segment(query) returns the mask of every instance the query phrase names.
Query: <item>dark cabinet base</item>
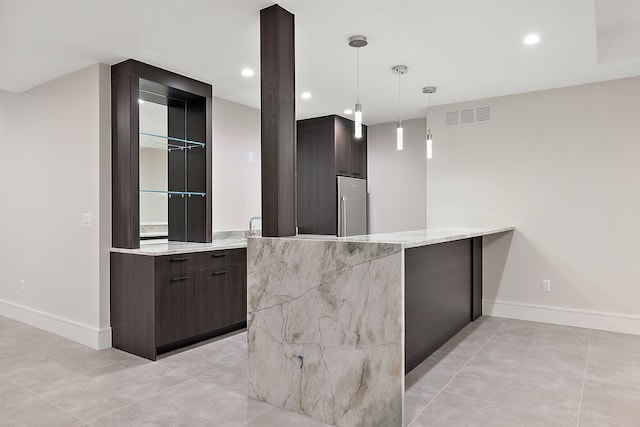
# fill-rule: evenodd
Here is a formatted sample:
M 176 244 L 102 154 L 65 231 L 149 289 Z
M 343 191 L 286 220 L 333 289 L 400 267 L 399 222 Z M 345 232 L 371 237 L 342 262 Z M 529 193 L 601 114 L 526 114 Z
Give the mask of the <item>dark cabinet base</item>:
M 469 323 L 481 315 L 482 285 L 482 237 L 474 238 L 407 249 L 405 251 L 405 373 L 408 373 Z
M 154 361 L 158 354 L 246 327 L 246 248 L 233 250 L 154 256 L 117 253 L 111 253 L 111 307 L 112 343 L 114 347 Z

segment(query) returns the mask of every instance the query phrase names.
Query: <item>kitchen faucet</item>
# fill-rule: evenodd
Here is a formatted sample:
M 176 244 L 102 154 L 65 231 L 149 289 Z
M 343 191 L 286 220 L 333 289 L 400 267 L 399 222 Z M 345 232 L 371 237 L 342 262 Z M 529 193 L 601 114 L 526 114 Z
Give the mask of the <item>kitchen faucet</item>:
M 256 232 L 253 225 L 253 221 L 256 220 L 260 220 L 263 218 L 260 216 L 254 216 L 253 218 L 252 216 L 249 222 L 249 236 L 256 236 Z

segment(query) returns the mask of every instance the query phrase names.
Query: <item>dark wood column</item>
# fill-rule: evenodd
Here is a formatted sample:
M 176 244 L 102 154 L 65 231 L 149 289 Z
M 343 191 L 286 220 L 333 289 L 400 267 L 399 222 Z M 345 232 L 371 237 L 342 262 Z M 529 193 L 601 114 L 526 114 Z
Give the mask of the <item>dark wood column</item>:
M 296 235 L 296 176 L 295 109 L 295 66 L 294 15 L 277 5 L 260 10 L 261 68 L 261 167 L 262 189 L 262 235 L 268 237 L 283 237 Z

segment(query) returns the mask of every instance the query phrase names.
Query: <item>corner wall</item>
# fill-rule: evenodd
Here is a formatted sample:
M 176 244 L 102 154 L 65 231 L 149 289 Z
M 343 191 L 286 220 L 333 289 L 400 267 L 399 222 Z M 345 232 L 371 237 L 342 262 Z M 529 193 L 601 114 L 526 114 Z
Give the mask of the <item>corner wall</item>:
M 108 258 L 111 238 L 110 213 L 110 78 L 108 65 L 96 64 L 19 94 L 0 91 L 0 181 L 4 183 L 2 208 L 0 212 L 0 314 L 53 332 L 95 348 L 110 347 Z M 92 213 L 92 227 L 82 226 L 83 213 Z
M 240 230 L 248 230 L 250 217 L 261 215 L 261 198 L 260 111 L 237 103 L 214 97 L 213 104 L 213 231 Z M 253 161 L 250 160 L 250 153 L 253 153 Z
M 638 131 L 640 77 L 481 100 L 432 108 L 433 159 L 427 162 L 427 195 L 417 186 L 413 194 L 419 209 L 426 198 L 428 226 L 516 226 L 513 236 L 485 240 L 485 278 L 484 313 L 499 316 L 640 334 L 640 298 L 638 250 L 640 228 L 635 225 L 640 215 L 638 185 L 640 179 Z M 420 179 L 420 171 L 410 159 L 398 164 L 393 158 L 385 162 L 376 162 L 375 152 L 369 162 L 369 173 L 375 177 L 396 176 L 411 168 L 416 174 L 408 183 Z M 491 120 L 445 126 L 445 112 L 484 107 L 491 107 Z M 406 228 L 404 220 L 371 229 L 375 232 Z M 407 134 L 405 145 L 420 145 L 424 153 L 424 139 Z M 375 141 L 389 125 L 370 126 L 370 135 L 376 132 Z M 542 279 L 551 280 L 551 292 L 542 291 Z M 410 204 L 403 202 L 394 207 L 399 211 L 410 209 Z M 380 188 L 371 186 L 372 201 Z M 384 199 L 391 189 L 376 196 Z

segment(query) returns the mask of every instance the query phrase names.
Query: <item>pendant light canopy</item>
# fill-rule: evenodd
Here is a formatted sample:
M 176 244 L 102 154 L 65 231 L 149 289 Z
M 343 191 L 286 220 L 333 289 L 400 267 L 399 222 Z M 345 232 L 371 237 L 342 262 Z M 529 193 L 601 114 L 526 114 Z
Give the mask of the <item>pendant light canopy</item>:
M 402 75 L 408 73 L 408 68 L 403 65 L 398 65 L 393 67 L 392 68 L 392 73 L 398 75 L 398 119 L 396 129 L 396 136 L 397 150 L 403 150 L 403 126 L 402 122 L 401 101 L 401 81 Z
M 426 153 L 427 159 L 432 159 L 432 147 L 433 139 L 430 128 L 430 100 L 431 94 L 436 92 L 436 86 L 427 86 L 422 89 L 422 92 L 428 95 L 428 104 L 426 114 L 426 127 L 427 131 L 426 136 Z
M 368 44 L 366 37 L 359 35 L 355 35 L 349 38 L 349 46 L 357 48 L 357 98 L 354 110 L 355 116 L 355 127 L 354 138 L 362 138 L 362 112 L 361 105 L 359 99 L 359 48 L 367 46 Z

